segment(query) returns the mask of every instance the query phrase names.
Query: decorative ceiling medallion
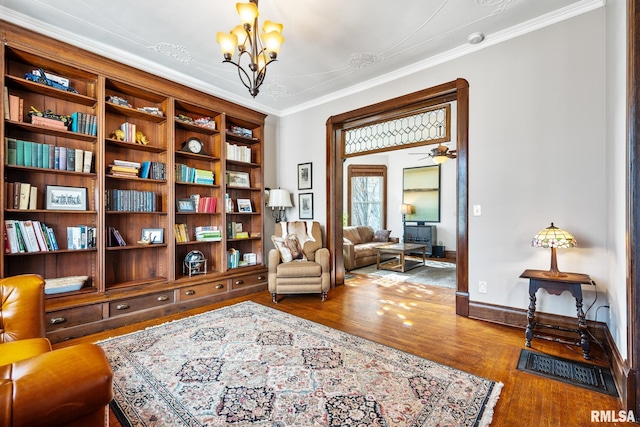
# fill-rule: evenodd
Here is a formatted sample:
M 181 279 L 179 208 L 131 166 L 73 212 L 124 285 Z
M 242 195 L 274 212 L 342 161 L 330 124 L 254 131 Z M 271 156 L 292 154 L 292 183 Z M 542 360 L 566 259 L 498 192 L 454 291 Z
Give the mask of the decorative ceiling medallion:
M 169 57 L 179 62 L 189 65 L 193 60 L 192 56 L 189 52 L 185 47 L 181 45 L 177 45 L 169 43 L 158 43 L 155 45 L 148 48 Z
M 274 76 L 271 83 L 263 85 L 265 95 L 270 97 L 275 100 L 282 98 L 290 97 L 294 95 L 289 93 L 287 87 L 281 84 L 278 76 Z
M 360 69 L 365 68 L 375 63 L 383 60 L 382 56 L 372 53 L 357 53 L 352 55 L 348 61 L 348 65 L 353 69 L 357 70 Z
M 505 3 L 514 3 L 518 0 L 476 0 L 476 3 L 480 6 L 487 7 L 491 7 Z

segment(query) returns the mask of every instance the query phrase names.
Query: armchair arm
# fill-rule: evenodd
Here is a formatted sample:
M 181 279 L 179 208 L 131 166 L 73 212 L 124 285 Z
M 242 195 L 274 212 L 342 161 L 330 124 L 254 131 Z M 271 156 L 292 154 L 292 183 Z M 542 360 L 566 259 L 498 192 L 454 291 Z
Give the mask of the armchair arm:
M 65 425 L 99 411 L 103 411 L 112 399 L 112 370 L 102 348 L 93 344 L 81 344 L 53 351 L 0 368 L 0 393 L 12 393 L 11 406 L 12 427 L 29 426 L 51 426 L 52 420 L 56 420 L 55 425 Z M 0 396 L 0 402 L 7 402 L 7 396 Z
M 391 243 L 399 243 L 399 237 L 390 237 L 389 236 L 388 241 Z
M 2 325 L 0 332 L 0 343 L 32 338 L 45 338 L 45 322 L 43 314 L 45 309 L 44 280 L 39 275 L 29 274 L 9 277 L 0 280 L 0 321 Z
M 326 248 L 321 248 L 316 251 L 315 256 L 315 262 L 319 263 L 321 265 L 322 273 L 325 273 L 330 272 L 330 254 L 328 249 Z

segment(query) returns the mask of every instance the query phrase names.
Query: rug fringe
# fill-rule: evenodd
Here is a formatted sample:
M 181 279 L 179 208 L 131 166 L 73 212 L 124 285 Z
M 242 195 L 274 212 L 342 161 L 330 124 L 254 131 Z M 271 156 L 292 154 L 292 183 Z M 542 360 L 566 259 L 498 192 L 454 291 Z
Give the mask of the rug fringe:
M 494 413 L 494 409 L 499 399 L 501 391 L 504 385 L 502 382 L 495 382 L 492 392 L 485 404 L 485 409 L 481 418 L 479 422 L 478 427 L 488 427 L 492 422 L 493 417 Z

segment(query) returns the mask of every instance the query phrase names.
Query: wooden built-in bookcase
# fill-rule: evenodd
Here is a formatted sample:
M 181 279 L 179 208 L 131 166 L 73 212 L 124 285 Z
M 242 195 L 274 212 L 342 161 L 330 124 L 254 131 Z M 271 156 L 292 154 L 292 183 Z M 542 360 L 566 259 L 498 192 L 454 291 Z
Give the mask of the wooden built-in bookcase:
M 47 336 L 54 342 L 176 312 L 267 289 L 267 278 L 263 245 L 264 182 L 263 177 L 263 128 L 266 115 L 12 25 L 0 21 L 3 100 L 10 95 L 23 101 L 19 117 L 10 115 L 7 103 L 0 104 L 0 131 L 4 145 L 0 171 L 6 184 L 0 189 L 0 223 L 6 224 L 40 224 L 45 234 L 48 226 L 56 237 L 58 249 L 16 252 L 6 249 L 0 259 L 1 278 L 33 272 L 47 279 L 81 276 L 88 277 L 81 289 L 46 295 Z M 49 110 L 57 115 L 81 114 L 95 116 L 94 132 L 84 133 L 32 124 L 28 112 L 32 106 L 42 112 Z M 48 186 L 86 189 L 86 209 L 53 209 L 46 201 Z M 83 156 L 72 161 L 81 163 L 89 151 L 91 162 L 87 168 L 61 170 L 48 163 L 43 157 L 61 149 Z M 24 75 L 40 69 L 68 79 L 72 91 L 25 79 Z M 153 165 L 161 172 L 149 177 L 113 172 L 114 161 Z M 17 208 L 7 199 L 16 197 L 17 182 L 36 188 L 36 204 L 29 209 Z M 72 250 L 67 243 L 67 229 L 79 226 L 95 234 L 92 245 Z M 182 182 L 176 171 L 176 165 L 213 172 L 214 182 Z M 30 163 L 9 159 L 10 141 L 21 141 L 39 152 Z M 216 210 L 184 211 L 177 208 L 177 202 L 195 197 L 215 199 Z M 184 258 L 191 251 L 200 251 L 206 259 L 206 270 L 190 275 L 184 271 Z M 220 229 L 220 239 L 196 240 L 196 226 Z M 124 140 L 117 131 L 124 123 L 135 126 L 140 140 Z M 143 230 L 162 230 L 163 240 L 148 244 L 142 239 Z M 184 142 L 193 137 L 202 142 L 202 153 L 184 151 Z M 249 255 L 247 263 L 229 264 L 227 255 L 235 250 Z M 250 182 L 239 186 L 227 181 L 227 173 L 247 175 Z M 210 118 L 210 125 L 205 127 L 179 118 Z M 229 145 L 243 147 L 243 157 L 229 156 Z M 180 223 L 188 233 L 188 241 L 175 237 Z M 117 230 L 126 245 L 119 244 L 110 230 Z M 226 196 L 233 201 L 233 210 L 226 211 Z M 233 225 L 247 234 L 229 234 Z M 244 208 L 239 211 L 237 199 L 242 199 Z M 127 106 L 113 101 L 126 99 Z

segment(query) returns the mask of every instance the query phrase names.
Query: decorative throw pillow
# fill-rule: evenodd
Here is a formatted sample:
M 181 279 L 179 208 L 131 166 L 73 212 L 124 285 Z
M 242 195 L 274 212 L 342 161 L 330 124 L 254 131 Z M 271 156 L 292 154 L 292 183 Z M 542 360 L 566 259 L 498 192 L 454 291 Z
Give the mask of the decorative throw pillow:
M 391 231 L 392 230 L 378 230 L 374 232 L 373 241 L 375 242 L 388 242 Z
M 304 253 L 297 237 L 295 234 L 290 234 L 283 238 L 281 237 L 272 236 L 272 240 L 277 250 L 279 251 L 281 259 L 285 262 L 289 262 L 293 260 L 306 260 Z

